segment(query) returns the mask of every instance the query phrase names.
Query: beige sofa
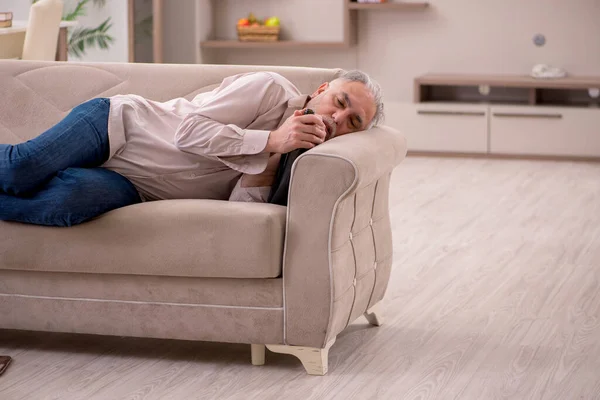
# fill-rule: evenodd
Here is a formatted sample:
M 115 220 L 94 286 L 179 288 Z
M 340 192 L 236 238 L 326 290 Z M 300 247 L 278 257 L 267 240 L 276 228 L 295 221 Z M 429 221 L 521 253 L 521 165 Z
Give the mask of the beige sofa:
M 390 174 L 406 155 L 406 142 L 401 134 L 385 126 L 337 138 L 302 155 L 294 166 L 288 208 L 275 205 L 198 200 L 174 200 L 143 203 L 115 210 L 86 223 L 70 228 L 45 227 L 0 221 L 0 329 L 47 331 L 227 342 L 251 344 L 253 364 L 264 364 L 265 345 L 273 351 L 297 355 L 310 374 L 327 373 L 327 354 L 338 333 L 364 313 L 372 324 L 380 324 L 377 308 L 386 291 L 392 264 L 392 242 L 388 203 Z M 98 64 L 15 61 L 0 61 L 0 143 L 17 143 L 34 137 L 64 117 L 71 108 L 87 99 L 123 93 L 136 93 L 159 101 L 181 96 L 188 98 L 215 87 L 224 77 L 242 72 L 268 69 L 282 74 L 307 93 L 339 74 L 340 70 L 297 68 L 199 65 Z

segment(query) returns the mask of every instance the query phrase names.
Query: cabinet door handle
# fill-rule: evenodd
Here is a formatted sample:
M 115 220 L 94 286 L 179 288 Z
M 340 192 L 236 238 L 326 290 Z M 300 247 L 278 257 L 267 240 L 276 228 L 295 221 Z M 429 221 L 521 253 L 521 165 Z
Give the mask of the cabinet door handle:
M 481 111 L 456 111 L 434 110 L 417 110 L 417 114 L 422 115 L 442 115 L 449 116 L 447 115 L 454 116 L 485 116 L 485 112 Z
M 531 118 L 554 119 L 559 119 L 564 118 L 562 114 L 555 113 L 543 114 L 535 114 L 513 113 L 493 113 L 494 118 L 495 117 L 499 117 L 518 118 Z

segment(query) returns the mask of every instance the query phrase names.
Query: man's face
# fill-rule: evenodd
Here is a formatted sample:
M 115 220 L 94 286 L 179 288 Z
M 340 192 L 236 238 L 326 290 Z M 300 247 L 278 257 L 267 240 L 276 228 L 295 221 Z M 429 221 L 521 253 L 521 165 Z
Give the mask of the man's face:
M 319 88 L 312 96 L 311 100 L 307 103 L 307 108 L 311 108 L 318 115 L 322 116 L 324 122 L 328 129 L 327 139 L 335 136 L 339 136 L 353 132 L 364 130 L 372 120 L 375 114 L 376 110 L 374 99 L 372 94 L 363 83 L 337 80 L 330 83 L 324 83 Z

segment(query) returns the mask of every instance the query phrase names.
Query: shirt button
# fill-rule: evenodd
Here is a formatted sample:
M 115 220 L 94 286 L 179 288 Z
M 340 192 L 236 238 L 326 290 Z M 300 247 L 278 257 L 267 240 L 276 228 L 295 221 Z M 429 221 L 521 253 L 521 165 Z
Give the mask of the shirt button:
M 189 176 L 191 177 L 189 178 L 195 178 L 196 176 L 196 174 L 195 173 L 191 173 Z

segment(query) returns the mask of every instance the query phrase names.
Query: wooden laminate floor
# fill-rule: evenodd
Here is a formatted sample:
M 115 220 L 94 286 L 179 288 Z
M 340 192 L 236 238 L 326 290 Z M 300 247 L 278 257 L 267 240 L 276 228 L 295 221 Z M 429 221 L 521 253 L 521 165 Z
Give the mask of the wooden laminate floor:
M 330 353 L 330 373 L 324 377 L 308 376 L 295 358 L 268 352 L 266 366 L 254 367 L 250 364 L 250 346 L 223 344 L 40 333 L 0 332 L 0 353 L 14 356 L 14 363 L 0 379 L 0 399 L 328 399 L 600 399 L 600 164 L 536 161 L 418 158 L 409 158 L 396 170 L 392 182 L 391 201 L 395 249 L 394 269 L 386 297 L 387 319 L 381 328 L 370 327 L 362 317 L 339 336 Z

